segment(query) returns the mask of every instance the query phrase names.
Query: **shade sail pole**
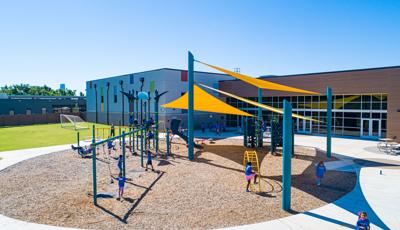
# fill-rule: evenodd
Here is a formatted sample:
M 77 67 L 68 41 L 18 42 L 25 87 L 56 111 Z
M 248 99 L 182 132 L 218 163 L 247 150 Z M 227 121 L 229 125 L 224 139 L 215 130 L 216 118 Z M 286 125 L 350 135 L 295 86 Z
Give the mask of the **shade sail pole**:
M 283 126 L 283 140 L 282 165 L 282 209 L 288 212 L 291 208 L 291 167 L 292 149 L 293 151 L 292 144 L 292 137 L 293 133 L 292 126 L 292 107 L 290 103 L 286 100 L 284 100 Z
M 194 57 L 193 55 L 189 50 L 188 55 L 188 118 L 187 116 L 188 122 L 188 159 L 193 161 L 194 157 L 194 131 L 193 133 L 194 126 L 193 121 L 194 123 L 194 118 L 193 114 L 194 112 L 194 81 Z
M 327 104 L 327 138 L 326 145 L 327 143 L 326 149 L 326 153 L 328 158 L 332 157 L 331 156 L 331 139 L 332 121 L 332 89 L 329 87 L 326 88 Z
M 258 118 L 257 127 L 258 131 L 257 144 L 258 147 L 262 147 L 263 142 L 262 125 L 262 108 L 260 107 L 258 107 Z M 258 103 L 262 104 L 262 89 L 260 88 L 258 88 Z

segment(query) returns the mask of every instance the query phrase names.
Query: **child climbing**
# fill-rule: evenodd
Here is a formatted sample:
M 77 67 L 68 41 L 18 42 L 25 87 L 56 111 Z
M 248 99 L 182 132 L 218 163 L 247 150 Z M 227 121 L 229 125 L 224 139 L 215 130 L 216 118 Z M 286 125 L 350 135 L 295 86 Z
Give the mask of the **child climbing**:
M 116 149 L 115 148 L 115 147 L 112 140 L 108 140 L 107 142 L 107 146 L 109 155 L 111 155 L 111 151 Z
M 321 161 L 317 164 L 316 169 L 316 180 L 317 186 L 320 186 L 321 185 L 321 181 L 324 176 L 325 172 L 326 172 L 326 168 L 323 162 L 324 161 Z
M 154 138 L 154 134 L 150 129 L 147 133 L 146 138 L 146 146 L 149 146 L 145 148 L 151 149 L 149 148 L 151 148 L 151 140 L 155 139 Z
M 246 191 L 246 192 L 250 192 L 249 188 L 251 181 L 252 178 L 254 178 L 254 184 L 257 184 L 256 178 L 257 180 L 257 175 L 253 170 L 251 164 L 251 162 L 247 162 L 245 170 L 245 178 L 247 182 Z
M 147 153 L 147 157 L 146 170 L 145 168 L 146 172 L 148 169 L 148 165 L 150 165 L 152 169 L 153 173 L 155 171 L 152 163 L 152 154 L 150 150 L 148 150 Z
M 357 230 L 369 230 L 370 228 L 370 222 L 368 218 L 367 217 L 367 213 L 365 212 L 359 212 L 358 216 L 358 220 L 356 226 L 357 224 Z
M 120 172 L 118 177 L 117 178 L 111 177 L 114 179 L 118 181 L 118 185 L 119 191 L 117 200 L 121 200 L 122 201 L 124 190 L 124 187 L 126 180 L 125 176 L 124 178 L 123 176 L 121 172 Z

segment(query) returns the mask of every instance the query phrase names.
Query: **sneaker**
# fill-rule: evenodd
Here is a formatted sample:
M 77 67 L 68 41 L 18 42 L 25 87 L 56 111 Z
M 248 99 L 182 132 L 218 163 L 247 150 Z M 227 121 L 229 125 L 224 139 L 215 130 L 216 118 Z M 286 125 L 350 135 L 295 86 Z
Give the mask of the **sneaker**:
M 246 192 L 250 192 L 250 190 L 246 189 Z

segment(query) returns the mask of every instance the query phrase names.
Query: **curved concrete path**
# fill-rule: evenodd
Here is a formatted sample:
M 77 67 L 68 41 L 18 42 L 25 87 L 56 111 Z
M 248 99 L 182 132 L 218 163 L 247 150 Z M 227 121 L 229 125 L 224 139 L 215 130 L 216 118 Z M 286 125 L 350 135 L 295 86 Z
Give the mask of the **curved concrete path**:
M 389 165 L 388 161 L 400 161 L 400 156 L 393 156 L 373 153 L 367 150 L 377 145 L 372 141 L 357 140 L 338 138 L 333 138 L 333 144 L 332 149 L 335 157 L 341 159 L 340 161 L 330 162 L 326 164 L 328 170 L 333 170 L 352 171 L 357 173 L 358 177 L 358 181 L 355 189 L 340 199 L 332 203 L 316 209 L 303 213 L 283 218 L 256 224 L 233 227 L 228 229 L 323 229 L 354 229 L 357 218 L 357 212 L 362 210 L 367 212 L 372 223 L 372 229 L 400 229 L 400 218 L 397 217 L 400 212 L 400 166 L 388 168 Z M 0 152 L 0 171 L 18 162 L 42 155 L 62 150 L 69 149 L 70 145 L 48 147 L 4 152 Z M 0 215 L 0 229 L 65 229 L 73 229 L 25 222 Z M 296 135 L 295 144 L 308 146 L 325 149 L 325 138 L 321 137 L 311 136 Z M 375 164 L 374 167 L 365 167 L 361 164 L 355 164 L 353 159 L 368 159 L 368 163 L 376 161 L 386 160 L 387 162 Z

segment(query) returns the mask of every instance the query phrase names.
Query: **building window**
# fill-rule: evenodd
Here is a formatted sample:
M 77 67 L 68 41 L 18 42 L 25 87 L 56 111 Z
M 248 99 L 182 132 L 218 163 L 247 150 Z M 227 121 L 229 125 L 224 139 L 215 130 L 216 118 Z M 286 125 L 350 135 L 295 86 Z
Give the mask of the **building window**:
M 15 115 L 15 111 L 14 110 L 10 110 L 9 113 L 10 116 L 14 116 Z
M 101 103 L 104 103 L 104 96 L 101 96 Z
M 92 81 L 90 81 L 89 84 L 89 88 L 92 89 Z
M 42 114 L 46 114 L 47 113 L 47 109 L 46 108 L 42 108 Z
M 186 82 L 188 81 L 188 72 L 186 71 L 181 71 L 181 81 Z
M 26 109 L 26 115 L 31 115 L 32 113 L 31 109 Z
M 117 103 L 117 95 L 114 95 L 114 103 Z
M 132 73 L 130 76 L 130 84 L 134 84 L 134 76 Z

